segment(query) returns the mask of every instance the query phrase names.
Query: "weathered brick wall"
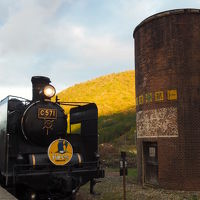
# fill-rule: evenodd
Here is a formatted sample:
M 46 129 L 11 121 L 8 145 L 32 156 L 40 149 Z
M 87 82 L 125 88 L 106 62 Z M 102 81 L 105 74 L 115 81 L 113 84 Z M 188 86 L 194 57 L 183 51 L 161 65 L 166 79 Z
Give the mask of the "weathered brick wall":
M 141 23 L 135 30 L 134 34 L 135 42 L 136 93 L 137 99 L 137 116 L 138 114 L 137 123 L 139 136 L 137 141 L 138 157 L 138 180 L 142 183 L 142 145 L 144 141 L 157 141 L 158 145 L 158 162 L 159 166 L 158 173 L 158 177 L 159 185 L 166 188 L 195 190 L 200 189 L 200 95 L 200 10 L 176 10 L 171 12 L 165 12 L 159 15 L 154 16 Z M 166 114 L 165 116 L 155 114 L 162 109 L 167 110 L 177 110 L 177 114 L 167 126 L 171 126 L 166 130 Z M 148 123 L 156 123 L 148 127 Z M 173 128 L 177 126 L 177 131 Z M 155 117 L 150 113 L 154 113 Z

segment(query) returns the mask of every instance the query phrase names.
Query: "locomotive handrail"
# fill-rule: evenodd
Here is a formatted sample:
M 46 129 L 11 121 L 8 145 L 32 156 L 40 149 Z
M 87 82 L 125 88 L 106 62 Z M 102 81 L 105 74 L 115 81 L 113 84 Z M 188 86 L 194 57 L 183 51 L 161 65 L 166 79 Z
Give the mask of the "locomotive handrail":
M 57 166 L 50 164 L 52 163 L 36 165 L 34 166 L 30 164 L 20 164 L 14 165 L 13 170 L 13 183 L 15 183 L 16 179 L 16 177 L 21 176 L 22 176 L 25 174 L 30 176 L 37 173 L 39 175 L 45 174 L 50 172 L 57 173 L 62 173 L 67 171 L 69 174 L 74 173 L 83 173 L 88 172 L 88 173 L 93 171 L 94 172 L 101 171 L 103 170 L 99 168 L 98 163 L 100 161 L 92 161 L 88 162 L 84 162 L 80 164 L 76 167 L 73 166 L 75 165 L 70 164 L 66 166 Z M 44 169 L 41 168 L 44 167 Z
M 17 96 L 11 95 L 9 95 L 7 96 L 0 101 L 1 102 L 5 100 L 6 99 L 8 99 L 9 101 L 10 97 L 21 99 L 25 100 L 24 101 L 30 102 L 32 101 L 25 98 Z
M 21 97 L 13 95 L 8 95 L 8 98 L 12 97 L 22 99 L 26 101 L 31 102 L 31 100 Z
M 66 168 L 74 166 L 73 164 L 64 165 L 64 166 L 53 165 L 50 163 L 44 163 L 46 164 L 41 164 L 37 165 L 37 164 L 33 166 L 34 165 L 28 164 L 18 164 L 13 167 L 33 167 L 35 168 L 36 166 L 41 167 L 48 166 L 52 168 L 63 168 L 67 169 Z M 87 162 L 83 162 L 80 164 L 78 165 L 82 166 L 87 165 L 87 166 L 91 164 L 92 165 L 96 164 L 100 161 L 89 161 Z
M 77 103 L 89 104 L 94 102 L 59 102 L 62 103 L 74 103 L 77 104 L 75 103 L 79 104 Z
M 47 164 L 34 165 L 28 164 L 14 165 L 13 169 L 13 173 L 14 175 L 16 171 L 19 170 L 18 173 L 20 170 L 24 170 L 24 168 L 27 168 L 27 171 L 32 171 L 30 170 L 37 171 L 39 167 L 39 170 L 43 170 L 40 168 L 44 167 L 48 167 L 43 169 L 44 170 L 48 169 L 47 168 L 51 170 L 57 169 L 56 170 L 70 169 L 75 166 L 73 164 L 69 164 L 66 166 L 67 165 L 61 166 L 51 165 L 53 164 L 49 163 Z M 95 166 L 96 167 L 98 168 L 98 162 L 100 161 L 93 161 L 89 162 L 84 162 L 80 164 L 76 167 L 73 169 L 77 168 L 78 169 L 88 168 L 89 169 Z
M 56 102 L 61 105 L 72 106 L 76 106 L 80 107 L 88 104 L 93 104 L 93 102 Z M 84 105 L 79 105 L 79 104 L 83 104 Z
M 14 167 L 14 171 L 19 172 L 21 171 L 19 170 L 25 170 L 27 167 L 27 171 L 31 171 L 44 170 L 48 170 L 46 169 L 53 170 L 61 170 L 65 169 L 64 170 L 68 169 L 69 171 L 73 166 L 74 168 L 74 165 L 62 166 L 56 166 L 49 164 L 43 164 L 32 166 L 34 165 L 27 164 L 25 165 L 15 165 Z M 84 162 L 78 165 L 80 166 L 75 168 L 79 169 L 81 168 L 81 169 L 85 168 L 89 169 L 95 167 L 97 167 L 98 161 L 94 161 L 96 162 Z M 44 169 L 40 169 L 43 167 L 45 167 Z

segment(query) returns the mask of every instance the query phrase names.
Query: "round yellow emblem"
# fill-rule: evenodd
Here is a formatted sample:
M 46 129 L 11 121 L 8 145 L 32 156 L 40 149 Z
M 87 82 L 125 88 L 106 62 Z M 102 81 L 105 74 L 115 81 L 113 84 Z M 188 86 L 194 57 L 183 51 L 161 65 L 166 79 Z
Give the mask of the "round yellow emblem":
M 54 141 L 49 145 L 48 152 L 48 156 L 51 162 L 56 165 L 64 165 L 68 163 L 71 159 L 73 154 L 73 150 L 72 146 L 67 140 L 63 139 L 58 139 Z

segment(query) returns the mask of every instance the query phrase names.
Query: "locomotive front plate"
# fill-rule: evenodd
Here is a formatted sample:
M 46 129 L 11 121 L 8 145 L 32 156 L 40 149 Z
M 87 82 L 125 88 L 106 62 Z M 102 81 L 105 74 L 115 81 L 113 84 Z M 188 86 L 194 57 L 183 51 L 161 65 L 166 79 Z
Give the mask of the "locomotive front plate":
M 38 118 L 41 119 L 57 119 L 57 109 L 38 108 Z
M 68 163 L 71 159 L 73 154 L 73 150 L 72 146 L 67 140 L 63 139 L 58 139 L 54 141 L 49 145 L 48 152 L 48 156 L 51 162 L 55 165 L 64 165 Z

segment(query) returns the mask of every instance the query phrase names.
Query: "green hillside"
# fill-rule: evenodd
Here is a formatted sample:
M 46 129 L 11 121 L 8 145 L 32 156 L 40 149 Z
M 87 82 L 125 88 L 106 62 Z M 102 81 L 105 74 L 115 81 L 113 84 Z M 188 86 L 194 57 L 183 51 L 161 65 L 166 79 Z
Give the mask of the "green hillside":
M 97 78 L 83 83 L 77 84 L 64 90 L 58 94 L 58 98 L 62 101 L 74 102 L 78 101 L 89 102 L 94 102 L 98 105 L 99 119 L 99 139 L 100 143 L 111 142 L 115 141 L 116 145 L 120 140 L 124 140 L 124 143 L 127 144 L 133 141 L 135 126 L 135 73 L 133 70 L 119 73 L 115 73 Z M 125 139 L 121 138 L 125 137 Z

